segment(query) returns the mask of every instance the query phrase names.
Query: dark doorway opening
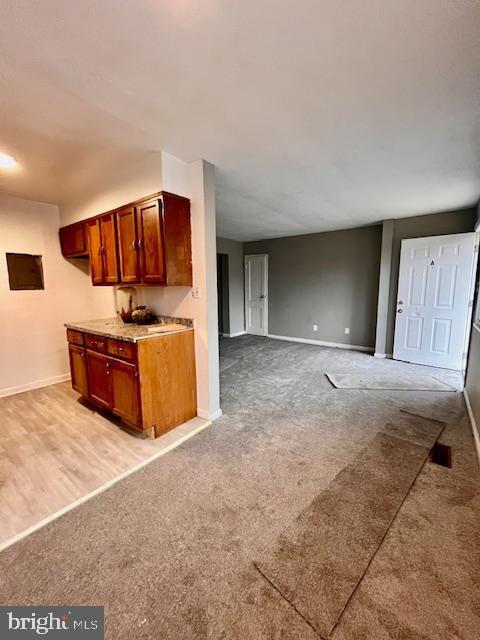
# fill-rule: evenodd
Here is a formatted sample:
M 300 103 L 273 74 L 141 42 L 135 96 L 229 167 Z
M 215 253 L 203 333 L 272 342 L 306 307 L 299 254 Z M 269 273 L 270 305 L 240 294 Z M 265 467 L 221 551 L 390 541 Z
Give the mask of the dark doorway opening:
M 217 254 L 217 285 L 218 307 L 218 330 L 220 335 L 229 334 L 230 330 L 229 321 L 229 285 L 228 262 L 228 254 Z

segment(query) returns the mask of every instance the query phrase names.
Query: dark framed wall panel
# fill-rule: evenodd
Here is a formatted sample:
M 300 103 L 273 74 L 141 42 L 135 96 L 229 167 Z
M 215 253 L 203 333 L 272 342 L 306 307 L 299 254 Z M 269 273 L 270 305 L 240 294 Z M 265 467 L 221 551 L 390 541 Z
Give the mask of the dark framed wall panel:
M 9 280 L 10 290 L 44 290 L 44 282 L 42 260 L 42 256 L 37 255 L 14 253 L 6 253 L 6 257 Z

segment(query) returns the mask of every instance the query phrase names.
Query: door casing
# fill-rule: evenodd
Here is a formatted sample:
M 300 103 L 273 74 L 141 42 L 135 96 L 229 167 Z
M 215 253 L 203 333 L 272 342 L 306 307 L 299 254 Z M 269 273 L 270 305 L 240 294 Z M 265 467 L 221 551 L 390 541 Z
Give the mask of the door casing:
M 464 370 L 466 361 L 471 322 L 478 253 L 478 233 L 463 233 L 402 240 L 397 297 L 394 348 L 394 359 L 437 367 Z M 436 329 L 443 323 L 445 334 L 454 343 L 452 352 L 435 349 Z M 450 302 L 441 303 L 442 291 L 442 277 L 449 287 Z M 409 345 L 415 334 L 409 335 L 409 325 L 415 326 L 416 320 L 418 347 L 413 344 Z
M 245 317 L 245 330 L 247 334 L 267 336 L 268 334 L 268 254 L 252 254 L 244 256 L 244 275 Z M 248 261 L 252 259 L 261 259 L 263 262 L 263 282 L 261 283 L 263 292 L 263 316 L 264 320 L 263 325 L 263 330 L 258 332 L 249 330 L 249 307 L 248 276 Z

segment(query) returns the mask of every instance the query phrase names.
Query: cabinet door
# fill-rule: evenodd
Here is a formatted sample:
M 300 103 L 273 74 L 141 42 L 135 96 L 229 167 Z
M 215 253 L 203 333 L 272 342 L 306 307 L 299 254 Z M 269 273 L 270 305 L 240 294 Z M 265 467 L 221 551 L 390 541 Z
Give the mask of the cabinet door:
M 89 397 L 98 404 L 106 408 L 112 408 L 112 397 L 110 377 L 111 366 L 109 357 L 102 354 L 87 350 L 86 354 L 89 390 Z
M 154 199 L 140 204 L 137 208 L 137 217 L 139 241 L 141 273 L 142 281 L 147 284 L 166 284 L 165 269 L 164 237 L 163 232 L 162 206 L 161 201 Z
M 134 364 L 111 359 L 110 368 L 112 392 L 112 409 L 115 414 L 129 422 L 135 425 L 139 424 L 139 392 L 137 368 Z
M 117 283 L 119 280 L 118 259 L 115 216 L 114 212 L 101 217 L 101 231 L 104 277 L 104 283 L 111 284 Z
M 88 254 L 87 247 L 86 236 L 84 223 L 82 222 L 60 228 L 59 232 L 61 249 L 62 253 L 64 257 L 75 257 L 84 256 Z
M 122 283 L 136 283 L 140 281 L 140 270 L 138 250 L 138 241 L 136 219 L 136 212 L 134 207 L 127 207 L 117 212 L 117 227 L 120 273 L 120 279 Z
M 102 284 L 104 281 L 103 254 L 102 249 L 101 224 L 99 219 L 88 220 L 87 225 L 89 246 L 91 275 L 93 284 Z
M 164 192 L 163 197 L 164 213 L 163 217 L 164 227 L 167 285 L 174 286 L 192 286 L 192 263 L 191 240 L 190 201 L 185 198 Z
M 84 348 L 69 343 L 69 353 L 72 388 L 82 395 L 86 397 L 88 393 L 87 372 L 86 368 L 85 355 L 86 352 Z

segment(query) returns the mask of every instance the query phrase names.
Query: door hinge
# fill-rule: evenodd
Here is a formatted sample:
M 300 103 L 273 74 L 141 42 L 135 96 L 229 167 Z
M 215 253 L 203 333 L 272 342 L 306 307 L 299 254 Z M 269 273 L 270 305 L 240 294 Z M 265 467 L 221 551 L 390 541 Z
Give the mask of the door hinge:
M 468 307 L 471 308 L 473 307 L 473 300 L 470 300 L 468 304 Z
M 477 252 L 477 254 L 479 250 L 479 246 L 477 243 L 474 247 L 474 252 Z

